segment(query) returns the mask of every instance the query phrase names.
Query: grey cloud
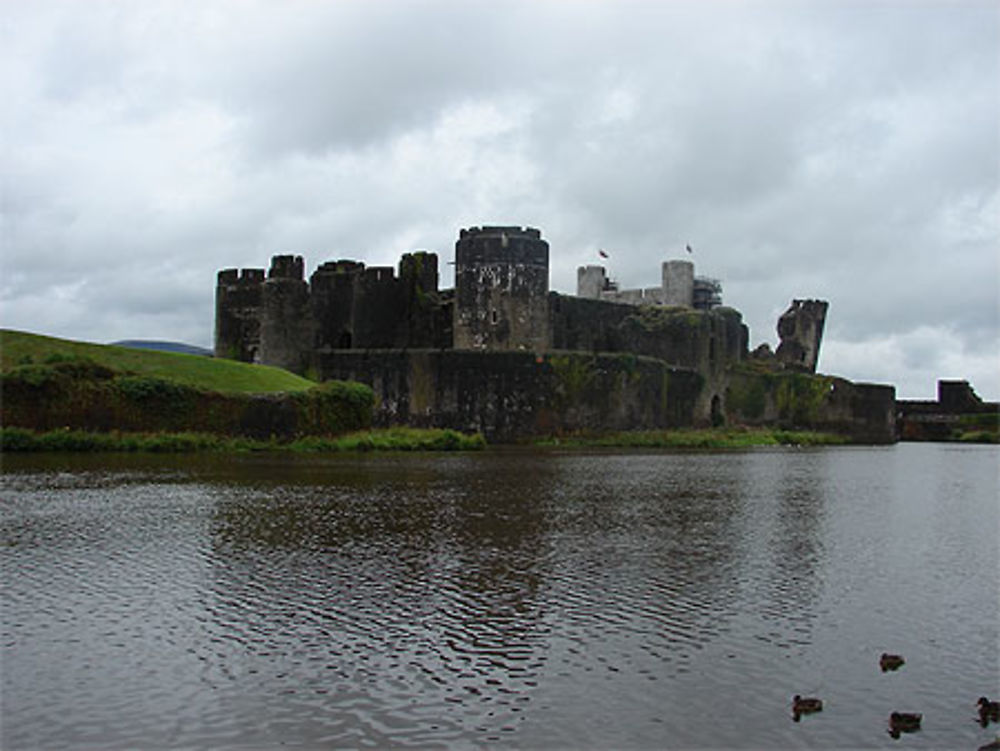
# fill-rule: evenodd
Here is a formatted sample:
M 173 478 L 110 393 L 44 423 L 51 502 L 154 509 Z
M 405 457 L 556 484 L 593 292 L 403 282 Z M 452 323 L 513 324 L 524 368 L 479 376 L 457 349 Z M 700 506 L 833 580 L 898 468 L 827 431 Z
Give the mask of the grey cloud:
M 373 263 L 392 263 L 410 246 L 434 248 L 448 260 L 459 226 L 506 221 L 539 226 L 552 245 L 552 287 L 573 291 L 576 265 L 596 262 L 596 247 L 611 249 L 610 271 L 627 285 L 652 283 L 664 258 L 692 243 L 699 272 L 722 278 L 726 300 L 743 311 L 757 341 L 775 341 L 774 321 L 792 297 L 819 296 L 832 301 L 824 368 L 866 379 L 888 377 L 864 352 L 879 350 L 902 369 L 942 348 L 936 364 L 985 372 L 997 340 L 998 165 L 1000 161 L 1000 33 L 991 4 L 727 2 L 533 3 L 430 2 L 275 5 L 268 3 L 178 5 L 151 1 L 132 5 L 23 4 L 11 9 L 20 33 L 7 44 L 0 81 L 13 106 L 2 115 L 12 148 L 1 157 L 5 174 L 14 175 L 3 204 L 3 325 L 36 323 L 49 333 L 100 339 L 100 332 L 142 325 L 114 338 L 207 336 L 216 268 L 265 265 L 272 252 L 303 252 L 311 264 L 348 255 Z M 1000 394 L 1000 376 L 990 375 L 979 391 Z
M 427 123 L 451 104 L 469 99 L 502 95 L 506 91 L 531 86 L 559 61 L 552 54 L 551 42 L 543 45 L 538 17 L 525 4 L 445 3 L 404 3 L 361 5 L 339 4 L 322 7 L 319 18 L 293 27 L 296 38 L 268 37 L 235 40 L 237 54 L 245 55 L 248 63 L 234 71 L 214 74 L 215 95 L 228 102 L 245 121 L 248 139 L 265 154 L 293 151 L 310 153 L 368 147 Z

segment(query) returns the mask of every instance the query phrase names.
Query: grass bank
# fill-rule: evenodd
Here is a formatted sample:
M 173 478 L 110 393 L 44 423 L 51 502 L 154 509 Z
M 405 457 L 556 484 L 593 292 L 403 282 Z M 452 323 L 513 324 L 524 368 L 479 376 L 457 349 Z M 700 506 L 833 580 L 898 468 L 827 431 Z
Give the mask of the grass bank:
M 303 435 L 334 436 L 371 427 L 374 396 L 370 388 L 358 383 L 331 381 L 318 384 L 279 369 L 196 356 L 73 342 L 19 332 L 3 331 L 1 342 L 3 354 L 0 389 L 3 425 L 45 433 L 111 433 L 115 431 L 132 434 L 210 434 L 266 441 L 275 438 L 288 441 Z
M 374 398 L 371 389 L 361 384 L 333 381 L 312 385 L 310 389 L 272 393 L 221 392 L 195 387 L 172 379 L 118 372 L 86 359 L 72 359 L 39 365 L 23 365 L 0 374 L 3 424 L 44 432 L 66 429 L 88 432 L 171 433 L 205 433 L 266 439 L 275 436 L 288 439 L 301 435 L 335 435 L 371 427 Z
M 6 372 L 27 367 L 39 368 L 65 361 L 86 361 L 116 373 L 167 380 L 189 387 L 222 393 L 269 393 L 305 391 L 317 384 L 283 369 L 201 356 L 130 348 L 73 341 L 0 328 L 0 371 Z
M 208 433 L 190 432 L 160 433 L 97 432 L 78 430 L 56 430 L 40 432 L 16 427 L 0 427 L 0 452 L 8 453 L 37 452 L 116 452 L 139 453 L 244 452 L 271 451 L 302 453 L 321 453 L 387 451 L 465 451 L 485 449 L 486 443 L 480 434 L 470 435 L 451 430 L 399 428 L 357 431 L 334 437 L 309 436 L 291 440 L 264 440 L 242 437 L 231 437 Z
M 573 435 L 541 439 L 532 443 L 539 446 L 649 448 L 704 449 L 728 449 L 767 446 L 789 445 L 802 446 L 843 445 L 851 442 L 846 437 L 835 434 L 810 431 L 794 431 L 763 429 L 680 429 L 660 431 L 630 431 L 601 435 Z

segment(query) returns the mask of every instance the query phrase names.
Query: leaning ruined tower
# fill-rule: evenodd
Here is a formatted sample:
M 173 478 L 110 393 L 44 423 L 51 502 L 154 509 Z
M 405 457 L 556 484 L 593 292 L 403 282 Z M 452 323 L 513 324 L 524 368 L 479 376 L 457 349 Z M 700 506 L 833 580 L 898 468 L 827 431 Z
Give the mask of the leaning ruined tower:
M 549 270 L 549 247 L 537 229 L 514 226 L 486 226 L 462 229 L 456 244 L 455 267 L 454 344 L 455 349 L 484 350 L 515 350 L 546 351 L 549 345 L 548 308 Z

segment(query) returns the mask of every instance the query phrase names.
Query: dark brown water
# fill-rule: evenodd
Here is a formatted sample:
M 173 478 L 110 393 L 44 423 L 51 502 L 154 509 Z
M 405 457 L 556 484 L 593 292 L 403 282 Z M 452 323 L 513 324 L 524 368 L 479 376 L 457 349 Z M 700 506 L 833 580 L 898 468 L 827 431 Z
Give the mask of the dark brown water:
M 836 747 L 976 748 L 1000 731 L 976 724 L 975 699 L 1000 694 L 998 554 L 998 449 L 907 444 L 894 447 L 697 453 L 576 453 L 311 457 L 5 457 L 0 486 L 2 573 L 2 698 L 0 736 L 3 748 L 515 747 L 519 748 Z M 923 730 L 894 739 L 886 732 L 892 710 L 923 712 Z M 794 722 L 789 702 L 795 693 L 821 696 L 825 711 Z M 877 659 L 883 651 L 900 652 L 908 662 L 899 672 L 882 674 Z

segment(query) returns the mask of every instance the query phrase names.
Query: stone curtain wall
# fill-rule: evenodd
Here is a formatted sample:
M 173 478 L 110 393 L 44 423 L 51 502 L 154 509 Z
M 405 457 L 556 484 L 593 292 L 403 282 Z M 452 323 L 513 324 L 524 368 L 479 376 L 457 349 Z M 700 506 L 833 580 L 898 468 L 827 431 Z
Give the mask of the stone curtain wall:
M 967 381 L 938 380 L 938 401 L 900 400 L 896 402 L 897 426 L 900 439 L 906 441 L 934 441 L 975 440 L 979 442 L 998 442 L 1000 430 L 1000 405 L 996 402 L 984 402 Z M 978 437 L 967 435 L 979 433 Z
M 694 408 L 704 380 L 694 371 L 669 367 L 661 361 L 629 354 L 589 354 L 574 352 L 527 353 L 523 352 L 483 352 L 448 350 L 391 350 L 387 351 L 341 351 L 320 356 L 318 366 L 323 377 L 358 381 L 369 385 L 376 395 L 375 424 L 384 426 L 405 424 L 421 427 L 441 427 L 481 432 L 491 441 L 512 441 L 524 438 L 587 431 L 600 432 L 692 426 L 695 422 Z
M 723 402 L 727 422 L 752 426 L 763 426 L 838 433 L 860 443 L 893 443 L 896 439 L 895 389 L 891 386 L 853 383 L 837 377 L 789 372 L 754 373 L 747 370 L 729 373 Z

